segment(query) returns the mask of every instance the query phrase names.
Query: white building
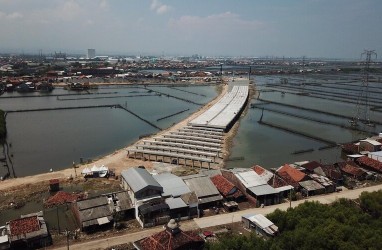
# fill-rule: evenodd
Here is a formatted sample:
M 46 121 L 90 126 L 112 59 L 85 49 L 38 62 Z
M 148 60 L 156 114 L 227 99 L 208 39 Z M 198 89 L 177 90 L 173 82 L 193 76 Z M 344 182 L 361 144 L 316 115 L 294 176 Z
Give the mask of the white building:
M 87 57 L 88 59 L 92 59 L 95 58 L 96 54 L 95 49 L 88 49 L 87 52 Z

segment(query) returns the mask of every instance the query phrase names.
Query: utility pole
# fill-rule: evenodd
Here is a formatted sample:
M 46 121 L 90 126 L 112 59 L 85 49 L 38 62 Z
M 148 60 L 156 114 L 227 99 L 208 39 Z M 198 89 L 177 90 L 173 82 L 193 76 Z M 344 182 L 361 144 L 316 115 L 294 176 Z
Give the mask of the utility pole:
M 69 232 L 66 228 L 65 233 L 66 231 L 67 245 L 67 250 L 69 250 Z
M 363 76 L 361 88 L 356 107 L 354 115 L 351 121 L 350 120 L 351 126 L 356 127 L 358 126 L 358 121 L 361 121 L 368 126 L 374 126 L 376 125 L 370 123 L 370 115 L 368 99 L 369 92 L 368 89 L 369 77 L 369 73 L 372 56 L 376 56 L 374 57 L 377 58 L 377 53 L 373 50 L 364 50 L 364 51 L 361 55 L 361 60 L 365 55 L 365 65 L 363 69 Z

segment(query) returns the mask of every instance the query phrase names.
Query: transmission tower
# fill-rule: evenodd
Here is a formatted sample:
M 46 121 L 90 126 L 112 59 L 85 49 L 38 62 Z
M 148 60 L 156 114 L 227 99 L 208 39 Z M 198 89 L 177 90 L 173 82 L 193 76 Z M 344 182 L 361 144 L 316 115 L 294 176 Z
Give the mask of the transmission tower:
M 365 65 L 363 69 L 363 76 L 362 83 L 354 115 L 351 121 L 350 122 L 353 127 L 357 127 L 359 121 L 369 126 L 376 126 L 370 122 L 370 114 L 368 98 L 369 94 L 368 88 L 369 80 L 369 75 L 370 65 L 372 57 L 378 58 L 377 57 L 377 55 L 374 50 L 364 50 L 364 51 L 361 55 L 361 60 L 365 55 Z

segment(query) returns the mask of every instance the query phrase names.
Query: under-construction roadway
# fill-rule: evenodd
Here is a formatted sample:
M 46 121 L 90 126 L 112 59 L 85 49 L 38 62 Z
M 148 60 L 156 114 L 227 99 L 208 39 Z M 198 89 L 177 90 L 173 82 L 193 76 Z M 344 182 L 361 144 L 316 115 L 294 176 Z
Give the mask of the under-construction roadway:
M 240 115 L 247 102 L 249 93 L 248 80 L 240 80 L 235 82 L 230 82 L 228 92 L 213 105 L 203 113 L 194 119 L 190 121 L 188 125 L 178 129 L 172 130 L 152 138 L 151 140 L 143 140 L 128 148 L 127 153 L 128 157 L 144 160 L 166 162 L 173 164 L 204 168 L 209 168 L 214 167 L 223 162 L 222 149 L 224 141 L 224 132 L 228 131 Z

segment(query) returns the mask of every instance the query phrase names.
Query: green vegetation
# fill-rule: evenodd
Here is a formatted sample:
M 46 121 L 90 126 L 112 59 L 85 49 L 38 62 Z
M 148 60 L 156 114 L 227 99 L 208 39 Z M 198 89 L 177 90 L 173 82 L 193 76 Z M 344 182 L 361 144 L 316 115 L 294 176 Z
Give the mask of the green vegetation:
M 4 140 L 6 135 L 6 123 L 4 115 L 4 111 L 0 110 L 0 141 Z
M 266 216 L 279 227 L 280 235 L 274 238 L 265 241 L 254 234 L 249 236 L 233 235 L 225 235 L 219 238 L 219 242 L 206 245 L 206 249 L 382 249 L 382 190 L 371 193 L 362 193 L 359 199 L 359 202 L 345 199 L 341 199 L 330 205 L 325 205 L 315 202 L 306 202 L 295 208 L 284 211 L 278 210 Z

